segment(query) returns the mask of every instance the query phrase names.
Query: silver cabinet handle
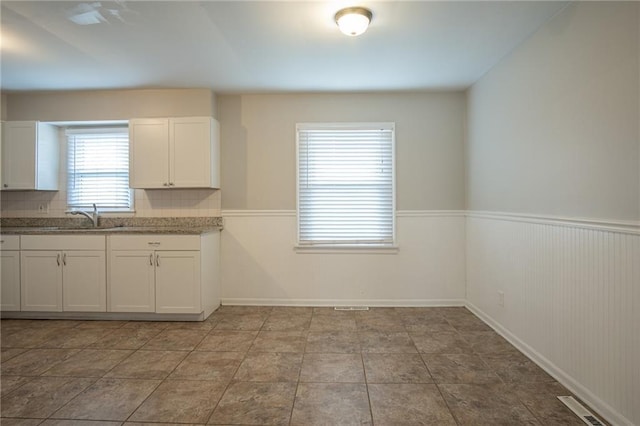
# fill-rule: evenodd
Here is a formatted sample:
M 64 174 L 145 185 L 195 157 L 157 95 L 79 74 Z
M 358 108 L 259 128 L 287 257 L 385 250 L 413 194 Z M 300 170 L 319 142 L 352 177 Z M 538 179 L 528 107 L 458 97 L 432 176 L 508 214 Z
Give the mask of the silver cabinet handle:
M 60 266 L 60 255 L 58 252 L 57 257 L 57 265 Z
M 170 181 L 169 186 L 174 186 L 174 184 L 175 183 L 171 182 Z
M 158 246 L 162 243 L 158 241 L 151 241 L 147 243 L 149 244 L 148 245 L 154 246 Z
M 6 188 L 8 187 L 8 184 L 4 184 L 3 187 Z
M 63 265 L 66 266 L 66 259 L 67 255 L 65 252 L 63 255 Z
M 156 266 L 158 267 L 160 266 L 159 261 L 160 256 L 157 253 L 156 256 Z
M 170 185 L 166 182 L 162 184 L 164 185 L 162 186 L 168 186 Z
M 153 266 L 153 253 L 151 253 L 149 257 L 150 266 Z

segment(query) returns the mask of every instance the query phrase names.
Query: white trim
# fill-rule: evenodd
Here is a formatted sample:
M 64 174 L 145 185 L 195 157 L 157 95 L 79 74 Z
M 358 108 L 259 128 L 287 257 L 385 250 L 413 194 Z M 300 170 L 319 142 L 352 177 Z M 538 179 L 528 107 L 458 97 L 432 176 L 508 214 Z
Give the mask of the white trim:
M 399 217 L 461 217 L 465 217 L 467 213 L 465 210 L 396 210 L 396 216 Z
M 379 299 L 372 300 L 362 299 L 283 299 L 261 298 L 221 298 L 221 305 L 226 306 L 230 305 L 249 306 L 310 306 L 314 307 L 353 306 L 386 307 L 453 307 L 465 306 L 465 300 L 461 299 Z
M 293 247 L 296 253 L 303 254 L 319 253 L 324 254 L 397 254 L 399 250 L 399 247 L 395 245 L 368 245 L 355 246 L 343 245 L 345 246 L 337 245 L 329 245 L 325 246 L 313 245 L 297 245 Z
M 467 216 L 469 217 L 532 223 L 537 224 L 545 224 L 576 228 L 591 229 L 629 234 L 640 235 L 640 221 L 624 221 L 568 217 L 526 214 L 502 212 L 476 211 L 467 211 Z
M 296 210 L 222 210 L 221 214 L 224 217 L 296 217 Z
M 568 374 L 554 364 L 530 346 L 528 345 L 472 303 L 466 300 L 466 307 L 477 316 L 540 367 L 596 411 L 610 423 L 616 424 L 633 426 L 632 422 L 619 413 L 613 408 L 575 380 Z
M 203 321 L 205 318 L 203 313 L 197 314 L 166 314 L 146 313 L 86 312 L 51 312 L 1 311 L 0 317 L 4 319 L 51 319 L 96 320 L 154 321 Z

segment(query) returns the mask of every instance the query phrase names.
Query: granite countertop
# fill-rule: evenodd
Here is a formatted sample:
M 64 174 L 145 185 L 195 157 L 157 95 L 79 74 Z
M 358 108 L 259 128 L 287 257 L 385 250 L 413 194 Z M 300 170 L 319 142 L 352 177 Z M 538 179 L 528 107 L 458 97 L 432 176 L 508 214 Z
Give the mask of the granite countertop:
M 40 235 L 89 234 L 93 235 L 126 234 L 157 234 L 198 235 L 210 232 L 222 231 L 222 217 L 188 217 L 144 218 L 119 218 L 101 217 L 97 228 L 90 227 L 90 220 L 79 218 L 0 218 L 0 233 L 7 235 Z
M 53 227 L 37 227 L 19 226 L 17 227 L 0 227 L 0 233 L 6 235 L 59 235 L 72 234 L 76 235 L 81 234 L 101 235 L 118 234 L 169 234 L 198 235 L 210 232 L 222 231 L 222 226 L 199 226 L 187 227 L 183 226 L 179 227 L 173 226 L 129 226 L 106 228 L 75 228 Z

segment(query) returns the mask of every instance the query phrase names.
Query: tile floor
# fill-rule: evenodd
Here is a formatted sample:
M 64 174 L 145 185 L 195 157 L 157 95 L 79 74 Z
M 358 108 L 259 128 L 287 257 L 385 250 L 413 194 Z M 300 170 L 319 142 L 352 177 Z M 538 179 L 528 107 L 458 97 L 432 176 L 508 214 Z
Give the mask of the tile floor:
M 554 397 L 570 393 L 465 308 L 377 308 L 366 311 L 336 311 L 330 308 L 222 307 L 202 323 L 34 320 L 1 320 L 1 425 L 59 425 L 168 423 L 234 425 L 420 425 L 583 425 L 581 421 Z

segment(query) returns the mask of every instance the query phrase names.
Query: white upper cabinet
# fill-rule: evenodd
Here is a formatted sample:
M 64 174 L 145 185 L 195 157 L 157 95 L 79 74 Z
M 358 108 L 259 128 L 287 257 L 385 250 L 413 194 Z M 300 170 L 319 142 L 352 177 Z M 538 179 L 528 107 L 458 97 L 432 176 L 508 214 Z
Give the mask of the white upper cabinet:
M 219 188 L 220 175 L 219 166 L 219 124 L 211 117 L 183 117 L 176 118 L 133 119 L 129 121 L 130 143 L 130 187 L 135 188 L 153 189 L 164 188 Z
M 1 175 L 2 181 L 1 190 L 58 190 L 59 150 L 58 132 L 55 126 L 34 121 L 9 121 L 2 124 L 2 171 Z

